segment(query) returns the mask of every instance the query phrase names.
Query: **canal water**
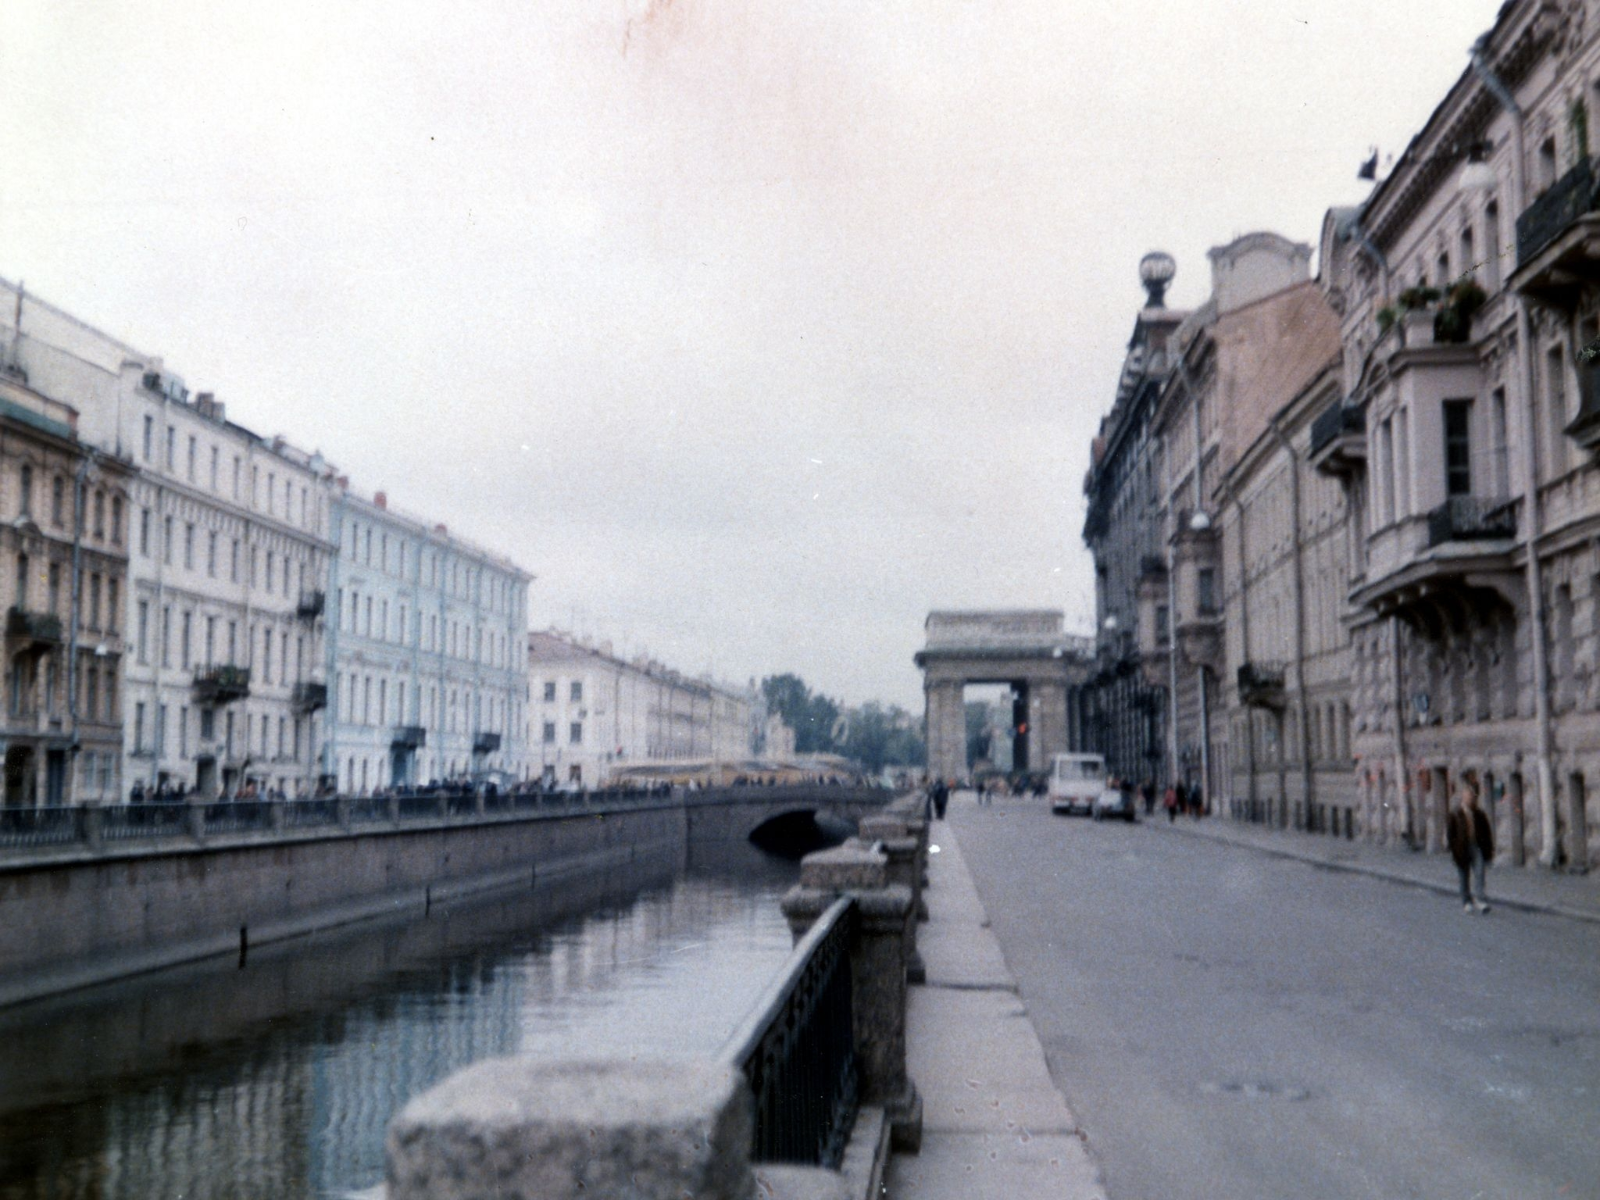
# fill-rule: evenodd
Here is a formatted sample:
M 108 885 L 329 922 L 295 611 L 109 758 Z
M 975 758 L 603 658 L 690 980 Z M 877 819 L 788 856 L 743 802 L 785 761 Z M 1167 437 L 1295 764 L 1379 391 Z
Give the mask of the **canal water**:
M 0 1200 L 269 1198 L 274 1200 L 375 1195 L 382 1180 L 385 1126 L 405 1100 L 472 1061 L 507 1054 L 689 1056 L 715 1053 L 790 952 L 790 938 L 777 901 L 796 876 L 797 866 L 740 844 L 644 859 L 622 869 L 561 880 L 365 925 L 251 951 L 247 962 L 207 962 L 0 1013 Z

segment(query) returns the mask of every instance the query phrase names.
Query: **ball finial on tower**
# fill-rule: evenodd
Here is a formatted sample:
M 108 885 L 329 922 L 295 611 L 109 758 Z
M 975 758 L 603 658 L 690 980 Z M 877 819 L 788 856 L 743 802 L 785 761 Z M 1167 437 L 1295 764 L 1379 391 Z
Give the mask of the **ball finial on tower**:
M 1163 308 L 1166 289 L 1175 275 L 1176 263 L 1172 256 L 1162 251 L 1154 251 L 1147 254 L 1140 260 L 1139 267 L 1140 280 L 1147 292 L 1147 308 Z

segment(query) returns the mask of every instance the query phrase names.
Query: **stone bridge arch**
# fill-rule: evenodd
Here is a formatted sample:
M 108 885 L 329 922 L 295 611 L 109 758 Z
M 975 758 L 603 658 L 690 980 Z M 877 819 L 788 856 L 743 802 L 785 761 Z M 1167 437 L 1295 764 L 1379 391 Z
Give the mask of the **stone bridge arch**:
M 1054 754 L 1085 749 L 1080 690 L 1088 677 L 1094 652 L 1093 639 L 1063 633 L 1064 614 L 1058 610 L 931 611 L 925 622 L 926 646 L 915 655 L 915 664 L 923 671 L 929 772 L 934 776 L 959 778 L 967 774 L 966 737 L 963 691 L 969 684 L 1005 683 L 1019 693 L 1016 724 L 1026 728 L 1015 737 L 1014 753 L 1021 770 L 1044 771 Z

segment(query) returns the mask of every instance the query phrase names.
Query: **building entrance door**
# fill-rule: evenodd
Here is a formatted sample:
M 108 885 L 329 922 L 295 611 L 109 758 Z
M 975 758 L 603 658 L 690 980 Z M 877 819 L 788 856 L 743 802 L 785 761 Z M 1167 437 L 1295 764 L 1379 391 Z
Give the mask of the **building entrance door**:
M 67 762 L 66 750 L 58 749 L 47 750 L 46 759 L 45 804 L 51 806 L 59 806 L 65 803 L 66 796 Z
M 32 748 L 24 746 L 14 746 L 7 749 L 4 768 L 4 802 L 7 807 L 32 806 L 31 784 Z
M 209 799 L 215 797 L 217 784 L 217 766 L 216 757 L 209 755 L 202 755 L 196 759 L 196 787 L 201 796 Z

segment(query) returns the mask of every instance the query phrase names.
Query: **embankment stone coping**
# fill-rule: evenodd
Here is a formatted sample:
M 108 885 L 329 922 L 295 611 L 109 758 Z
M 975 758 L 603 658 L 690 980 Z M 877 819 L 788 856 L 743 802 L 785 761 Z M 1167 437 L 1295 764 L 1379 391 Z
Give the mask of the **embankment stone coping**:
M 388 1200 L 595 1200 L 596 1196 L 626 1200 L 750 1200 L 755 1186 L 749 1160 L 753 1117 L 749 1090 L 743 1075 L 727 1064 L 704 1061 L 607 1060 L 543 1062 L 526 1057 L 488 1060 L 453 1075 L 408 1103 L 391 1125 L 386 1149 Z

